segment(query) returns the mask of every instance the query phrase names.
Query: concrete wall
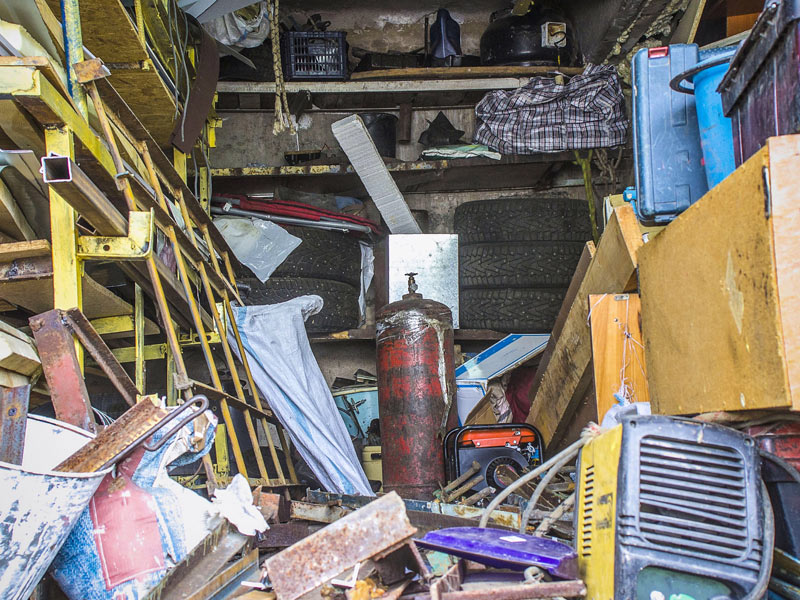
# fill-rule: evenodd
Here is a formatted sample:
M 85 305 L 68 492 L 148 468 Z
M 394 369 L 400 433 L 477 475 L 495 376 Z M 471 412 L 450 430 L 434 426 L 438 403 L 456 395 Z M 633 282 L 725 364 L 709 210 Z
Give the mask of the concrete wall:
M 466 54 L 478 55 L 480 37 L 487 26 L 492 12 L 507 7 L 509 3 L 503 0 L 481 0 L 473 2 L 458 2 L 454 0 L 442 0 L 438 2 L 426 0 L 409 0 L 402 2 L 374 2 L 369 4 L 352 0 L 334 3 L 322 0 L 285 0 L 281 5 L 282 14 L 295 14 L 298 21 L 300 16 L 321 13 L 323 20 L 331 20 L 331 29 L 347 31 L 349 45 L 372 51 L 383 52 L 392 51 L 409 52 L 424 47 L 424 19 L 427 14 L 434 20 L 436 11 L 440 8 L 448 9 L 452 17 L 461 25 L 462 51 Z
M 331 131 L 331 124 L 353 113 L 355 111 L 331 112 L 309 112 L 300 117 L 296 136 L 287 131 L 276 136 L 272 133 L 273 112 L 253 112 L 220 112 L 224 124 L 217 132 L 217 147 L 211 150 L 211 164 L 216 168 L 252 166 L 270 166 L 286 164 L 283 156 L 286 151 L 320 149 L 335 164 L 346 159 Z M 406 161 L 417 160 L 423 148 L 416 140 L 438 114 L 438 110 L 414 110 L 412 114 L 412 144 L 397 144 L 397 158 Z M 464 140 L 470 141 L 475 127 L 474 109 L 469 107 L 442 110 L 456 129 L 465 130 Z M 387 112 L 397 116 L 397 111 L 384 110 L 371 112 Z

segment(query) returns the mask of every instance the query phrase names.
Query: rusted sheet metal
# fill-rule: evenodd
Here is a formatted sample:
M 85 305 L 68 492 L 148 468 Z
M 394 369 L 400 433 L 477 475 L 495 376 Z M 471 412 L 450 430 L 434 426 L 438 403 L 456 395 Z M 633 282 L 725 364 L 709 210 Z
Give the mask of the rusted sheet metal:
M 493 584 L 491 588 L 484 586 L 463 590 L 462 586 L 467 578 L 466 564 L 465 560 L 460 560 L 439 579 L 431 585 L 430 595 L 423 595 L 413 596 L 414 600 L 483 600 L 490 597 L 494 600 L 532 600 L 552 598 L 572 598 L 585 596 L 586 590 L 584 583 L 580 580 L 504 585 Z
M 476 589 L 446 592 L 440 595 L 440 600 L 483 600 L 489 596 L 494 600 L 532 600 L 554 598 L 569 598 L 584 597 L 586 593 L 586 588 L 583 582 L 579 580 L 548 582 L 533 584 L 523 584 L 507 586 L 492 586 L 490 593 L 485 589 Z
M 178 407 L 168 411 L 160 407 L 161 403 L 157 395 L 144 397 L 134 406 L 113 423 L 101 431 L 95 439 L 72 455 L 54 470 L 61 472 L 94 472 L 106 469 L 123 460 L 141 445 L 148 451 L 156 451 L 166 444 L 180 429 L 193 420 L 202 416 L 208 407 L 208 401 L 205 396 L 197 395 Z M 158 441 L 146 441 L 157 432 L 164 430 Z
M 186 598 L 186 600 L 210 600 L 215 598 L 228 597 L 227 592 L 238 591 L 229 589 L 237 587 L 237 582 L 242 580 L 243 576 L 258 570 L 258 550 L 254 549 L 216 575 L 206 584 Z
M 320 504 L 311 503 L 296 501 L 292 501 L 290 507 L 290 519 L 297 519 L 330 524 L 335 522 L 353 512 L 353 510 L 334 505 Z
M 404 501 L 410 518 L 417 512 L 421 512 L 445 515 L 471 520 L 470 526 L 481 518 L 484 512 L 482 508 L 457 504 L 450 504 L 433 501 L 427 501 L 406 499 Z M 365 505 L 370 499 L 362 496 L 341 495 L 317 490 L 307 490 L 307 500 L 314 503 L 331 505 L 337 504 L 345 508 L 357 508 Z M 494 511 L 490 518 L 490 523 L 494 526 L 511 529 L 518 530 L 520 519 L 520 512 L 517 507 L 505 506 Z M 546 511 L 537 511 L 531 519 L 540 519 L 550 513 Z M 560 519 L 571 523 L 571 515 L 566 515 Z M 437 528 L 447 526 L 457 526 L 455 525 L 441 525 Z M 413 525 L 419 526 L 412 520 Z
M 259 548 L 285 548 L 293 545 L 306 537 L 312 533 L 312 527 L 309 523 L 303 522 L 295 521 L 293 522 L 272 524 L 269 529 L 259 535 L 257 544 Z
M 0 462 L 4 462 L 17 465 L 22 465 L 30 392 L 30 384 L 12 388 L 0 387 Z
M 97 363 L 130 406 L 135 406 L 138 393 L 137 388 L 116 358 L 86 317 L 78 308 L 72 308 L 63 313 L 64 323 L 81 342 L 87 351 Z
M 268 523 L 275 523 L 282 519 L 279 518 L 281 511 L 283 495 L 265 492 L 259 486 L 253 493 L 253 504 L 258 508 L 262 515 Z
M 145 600 L 186 600 L 205 585 L 239 552 L 246 548 L 250 538 L 239 533 L 226 521 L 210 534 L 199 544 L 159 582 L 157 586 L 150 591 Z
M 61 311 L 55 309 L 30 318 L 29 322 L 34 336 L 57 419 L 92 432 L 97 430 L 82 372 L 78 360 L 72 335 L 63 322 Z
M 460 560 L 446 571 L 443 576 L 437 580 L 431 585 L 430 592 L 430 596 L 431 600 L 442 600 L 445 593 L 459 591 L 466 571 L 465 566 L 465 561 Z
M 161 407 L 157 396 L 148 396 L 127 411 L 111 425 L 102 430 L 95 438 L 56 467 L 54 471 L 63 472 L 91 472 L 99 470 L 105 466 L 107 462 L 132 445 L 135 441 L 161 421 L 165 417 L 170 413 Z
M 294 600 L 334 578 L 361 562 L 377 554 L 384 553 L 408 540 L 417 531 L 411 525 L 406 514 L 404 503 L 396 493 L 392 492 L 372 502 L 268 559 L 264 565 L 278 600 Z

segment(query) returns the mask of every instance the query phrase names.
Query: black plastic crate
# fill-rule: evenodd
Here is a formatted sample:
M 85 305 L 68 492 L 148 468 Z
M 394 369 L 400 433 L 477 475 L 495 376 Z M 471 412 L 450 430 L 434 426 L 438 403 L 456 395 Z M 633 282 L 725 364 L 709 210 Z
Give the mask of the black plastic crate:
M 326 31 L 324 32 L 288 32 L 282 35 L 282 57 L 284 76 L 287 81 L 298 80 L 343 80 L 347 78 L 346 32 L 336 31 Z

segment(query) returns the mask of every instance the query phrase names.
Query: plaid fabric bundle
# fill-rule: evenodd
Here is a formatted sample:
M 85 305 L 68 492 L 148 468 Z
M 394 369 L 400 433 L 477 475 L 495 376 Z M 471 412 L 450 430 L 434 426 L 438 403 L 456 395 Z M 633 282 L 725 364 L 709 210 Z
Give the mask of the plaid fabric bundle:
M 477 126 L 474 137 L 475 144 L 484 144 L 503 154 L 529 154 L 617 146 L 624 143 L 627 129 L 623 95 L 615 67 L 588 65 L 583 74 L 574 76 L 565 85 L 557 84 L 553 78 L 534 77 L 528 84 L 513 91 L 497 91 L 488 93 L 476 107 Z

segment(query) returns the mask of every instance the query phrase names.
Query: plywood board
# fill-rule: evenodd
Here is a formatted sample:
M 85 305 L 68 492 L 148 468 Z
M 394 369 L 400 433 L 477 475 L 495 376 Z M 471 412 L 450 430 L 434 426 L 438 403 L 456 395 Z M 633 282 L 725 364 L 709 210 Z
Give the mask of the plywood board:
M 786 216 L 800 206 L 800 188 L 796 183 L 800 136 L 792 136 L 783 143 L 768 145 L 681 215 L 640 252 L 640 280 L 643 322 L 651 403 L 655 413 L 680 414 L 787 407 L 800 408 L 800 401 L 793 401 L 789 385 L 787 351 L 796 355 L 797 339 L 784 341 L 785 331 L 797 332 L 798 276 L 796 255 L 800 252 L 797 216 Z M 781 285 L 787 287 L 786 308 L 780 307 L 775 259 L 781 259 Z M 780 255 L 773 242 L 773 229 L 780 231 Z M 779 185 L 768 194 L 765 183 L 767 177 Z M 795 382 L 798 367 L 793 357 Z
M 594 242 L 588 241 L 584 248 L 566 293 L 561 307 L 551 331 L 550 337 L 540 360 L 530 391 L 530 398 L 535 397 L 550 361 L 557 342 L 560 336 L 572 305 L 576 297 L 596 250 Z
M 0 331 L 0 368 L 15 372 L 26 376 L 30 376 L 36 373 L 39 369 L 41 364 L 36 350 L 33 344 L 29 341 L 24 341 L 15 336 L 4 331 Z
M 0 283 L 0 298 L 20 307 L 24 308 L 36 314 L 51 310 L 54 306 L 54 300 L 52 278 L 44 278 L 37 280 L 7 281 Z M 88 319 L 133 314 L 133 308 L 129 303 L 120 298 L 88 276 L 84 276 L 82 281 L 83 285 L 83 311 Z
M 800 217 L 797 168 L 800 163 L 800 136 L 771 137 L 768 141 L 770 157 L 770 185 L 774 251 L 784 352 L 791 396 L 795 407 L 800 401 L 800 252 L 798 236 L 800 236 Z
M 583 67 L 564 67 L 558 68 L 546 66 L 476 66 L 474 67 L 438 67 L 416 68 L 390 69 L 377 70 L 353 73 L 350 79 L 354 81 L 363 80 L 386 80 L 431 79 L 440 80 L 445 79 L 476 78 L 538 76 L 543 76 L 553 74 L 557 72 L 566 75 L 575 75 L 583 72 Z
M 533 399 L 527 422 L 539 428 L 546 445 L 557 442 L 560 435 L 568 428 L 571 415 L 591 381 L 591 346 L 588 319 L 589 307 L 587 302 L 589 294 L 620 293 L 636 289 L 637 254 L 643 243 L 637 221 L 631 206 L 624 206 L 615 209 L 608 223 L 569 311 L 540 384 Z
M 50 243 L 46 240 L 31 240 L 33 241 L 0 243 L 0 262 L 10 262 L 18 259 L 27 258 L 38 256 L 44 256 L 50 254 L 51 250 Z
M 598 422 L 601 421 L 610 408 L 619 403 L 640 402 L 649 402 L 649 395 L 647 385 L 645 355 L 641 327 L 641 304 L 639 294 L 612 294 L 590 295 L 588 299 L 592 350 L 592 361 Z

